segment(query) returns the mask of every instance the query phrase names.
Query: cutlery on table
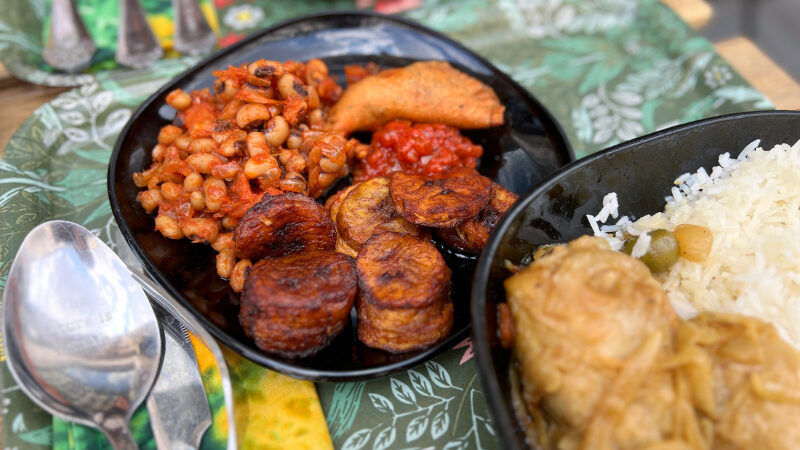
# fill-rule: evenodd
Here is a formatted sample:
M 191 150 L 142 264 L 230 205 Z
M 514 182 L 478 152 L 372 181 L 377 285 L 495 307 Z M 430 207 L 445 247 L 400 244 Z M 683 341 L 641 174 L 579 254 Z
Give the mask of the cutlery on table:
M 115 59 L 120 64 L 134 68 L 144 68 L 150 66 L 162 57 L 163 51 L 148 23 L 143 9 L 137 0 L 119 0 L 120 18 Z
M 221 349 L 216 341 L 197 319 L 170 294 L 166 290 L 146 276 L 142 267 L 121 232 L 117 230 L 113 238 L 118 254 L 117 259 L 127 267 L 127 275 L 132 277 L 147 294 L 153 302 L 171 316 L 175 318 L 209 350 L 213 357 L 220 373 L 221 383 L 226 410 L 226 416 L 229 424 L 235 424 L 233 392 L 230 375 Z M 228 434 L 226 450 L 237 450 L 237 439 L 236 428 L 233 426 L 228 428 Z M 106 246 L 100 239 L 96 238 L 98 245 Z M 71 224 L 78 227 L 79 225 Z
M 51 221 L 37 226 L 26 236 L 10 269 L 3 296 L 3 316 L 2 329 L 9 369 L 23 391 L 41 407 L 55 416 L 101 429 L 116 450 L 134 450 L 137 446 L 131 434 L 129 421 L 136 408 L 144 399 L 154 382 L 161 358 L 162 344 L 158 323 L 148 298 L 126 272 L 125 266 L 111 250 L 85 228 L 63 221 Z
M 200 55 L 208 52 L 212 50 L 216 44 L 216 36 L 206 20 L 196 0 L 172 0 L 172 4 L 174 15 L 175 28 L 174 32 L 173 45 L 176 50 L 184 54 L 191 55 Z
M 156 305 L 156 314 L 164 330 L 165 350 L 161 371 L 146 402 L 157 449 L 185 450 L 199 448 L 204 434 L 213 421 L 192 345 L 186 329 L 180 322 Z
M 54 68 L 68 72 L 80 72 L 88 67 L 95 51 L 95 45 L 78 13 L 73 0 L 53 0 L 51 6 L 50 34 L 43 52 L 43 60 Z

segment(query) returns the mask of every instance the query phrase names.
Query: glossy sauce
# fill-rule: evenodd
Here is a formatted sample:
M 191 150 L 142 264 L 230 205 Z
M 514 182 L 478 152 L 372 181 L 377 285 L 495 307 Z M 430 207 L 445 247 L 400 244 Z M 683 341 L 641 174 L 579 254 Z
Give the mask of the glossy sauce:
M 398 120 L 386 123 L 372 134 L 372 150 L 358 165 L 354 170 L 354 181 L 361 181 L 398 171 L 431 175 L 443 174 L 456 167 L 464 167 L 475 168 L 478 160 L 483 153 L 482 147 L 474 144 L 460 133 L 458 129 L 442 124 L 412 124 L 407 121 Z

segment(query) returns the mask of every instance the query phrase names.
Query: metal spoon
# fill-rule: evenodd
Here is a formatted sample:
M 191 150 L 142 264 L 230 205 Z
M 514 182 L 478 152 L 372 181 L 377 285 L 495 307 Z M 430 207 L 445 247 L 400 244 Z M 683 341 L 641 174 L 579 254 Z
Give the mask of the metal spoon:
M 23 391 L 45 410 L 62 418 L 98 428 L 104 432 L 115 449 L 129 450 L 137 448 L 129 427 L 130 417 L 153 385 L 161 358 L 162 340 L 156 317 L 147 298 L 114 253 L 86 229 L 68 222 L 50 221 L 35 227 L 24 240 L 10 270 L 3 297 L 3 335 L 9 369 Z
M 226 416 L 228 424 L 235 424 L 233 392 L 231 379 L 222 350 L 215 340 L 211 335 L 194 316 L 162 287 L 147 277 L 121 233 L 117 232 L 115 242 L 122 258 L 112 253 L 115 262 L 114 267 L 117 276 L 126 283 L 138 284 L 155 303 L 176 319 L 192 333 L 210 352 L 214 358 L 220 374 L 221 384 L 226 410 Z M 237 435 L 235 426 L 229 426 L 226 450 L 237 450 Z M 101 247 L 111 252 L 103 241 L 91 234 L 81 226 L 73 223 L 62 222 L 89 234 L 88 238 L 92 239 L 96 248 Z

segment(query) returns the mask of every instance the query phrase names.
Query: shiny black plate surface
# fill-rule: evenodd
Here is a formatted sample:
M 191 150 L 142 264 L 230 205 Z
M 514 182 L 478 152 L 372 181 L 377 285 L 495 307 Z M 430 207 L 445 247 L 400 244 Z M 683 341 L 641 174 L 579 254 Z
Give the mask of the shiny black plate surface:
M 166 95 L 175 88 L 189 90 L 213 87 L 213 70 L 265 58 L 281 61 L 322 58 L 344 86 L 344 65 L 374 62 L 383 67 L 403 66 L 418 60 L 445 60 L 490 85 L 506 107 L 506 125 L 492 129 L 466 132 L 469 137 L 485 148 L 479 170 L 515 192 L 522 193 L 570 160 L 571 152 L 562 133 L 547 111 L 522 88 L 482 58 L 442 35 L 408 21 L 367 13 L 337 13 L 304 17 L 279 24 L 213 55 L 173 80 L 149 98 L 137 111 L 123 130 L 111 157 L 108 178 L 109 195 L 113 212 L 125 238 L 151 275 L 195 314 L 222 343 L 254 362 L 294 377 L 318 380 L 359 379 L 382 375 L 417 364 L 452 346 L 465 335 L 470 326 L 469 299 L 476 258 L 467 258 L 444 251 L 446 259 L 453 272 L 452 298 L 455 304 L 455 323 L 452 331 L 446 339 L 429 349 L 396 355 L 366 347 L 358 342 L 352 324 L 329 346 L 314 356 L 301 359 L 284 359 L 263 353 L 245 335 L 238 321 L 238 295 L 231 291 L 227 283 L 216 275 L 213 251 L 208 246 L 166 239 L 154 231 L 153 218 L 140 207 L 135 199 L 138 189 L 131 180 L 132 173 L 146 169 L 151 162 L 150 151 L 155 144 L 159 129 L 173 119 L 175 111 L 164 103 Z
M 505 260 L 518 264 L 542 244 L 563 243 L 592 232 L 585 215 L 598 213 L 602 207 L 602 199 L 608 192 L 616 192 L 619 198 L 620 214 L 635 218 L 661 211 L 675 179 L 685 172 L 695 172 L 701 165 L 708 171 L 716 165 L 720 154 L 727 152 L 735 158 L 747 144 L 758 138 L 762 148 L 769 149 L 780 143 L 794 144 L 800 137 L 800 111 L 764 111 L 729 115 L 681 125 L 621 144 L 565 166 L 519 200 L 506 214 L 493 233 L 479 261 L 472 290 L 471 309 L 473 324 L 473 345 L 486 398 L 505 448 L 511 450 L 528 449 L 522 429 L 513 412 L 508 371 L 511 363 L 510 351 L 503 349 L 498 341 L 496 305 L 506 300 L 503 282 L 510 274 L 504 266 Z

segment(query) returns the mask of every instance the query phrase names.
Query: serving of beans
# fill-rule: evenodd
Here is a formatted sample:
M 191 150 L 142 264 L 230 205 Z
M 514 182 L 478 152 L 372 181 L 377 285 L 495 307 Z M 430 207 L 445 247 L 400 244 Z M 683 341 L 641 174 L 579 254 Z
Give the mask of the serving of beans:
M 236 259 L 232 232 L 243 215 L 266 195 L 293 192 L 319 197 L 340 178 L 348 174 L 355 154 L 365 152 L 365 146 L 339 132 L 323 130 L 327 111 L 343 92 L 322 60 L 313 59 L 304 63 L 291 61 L 283 63 L 263 60 L 214 72 L 217 79 L 213 88 L 188 92 L 177 89 L 166 95 L 166 103 L 177 111 L 173 123 L 162 127 L 151 151 L 152 163 L 150 167 L 133 175 L 134 182 L 141 190 L 136 198 L 147 212 L 155 214 L 155 228 L 169 239 L 188 239 L 209 244 L 218 252 L 216 262 L 218 275 L 229 280 L 234 291 L 240 292 L 251 261 Z

